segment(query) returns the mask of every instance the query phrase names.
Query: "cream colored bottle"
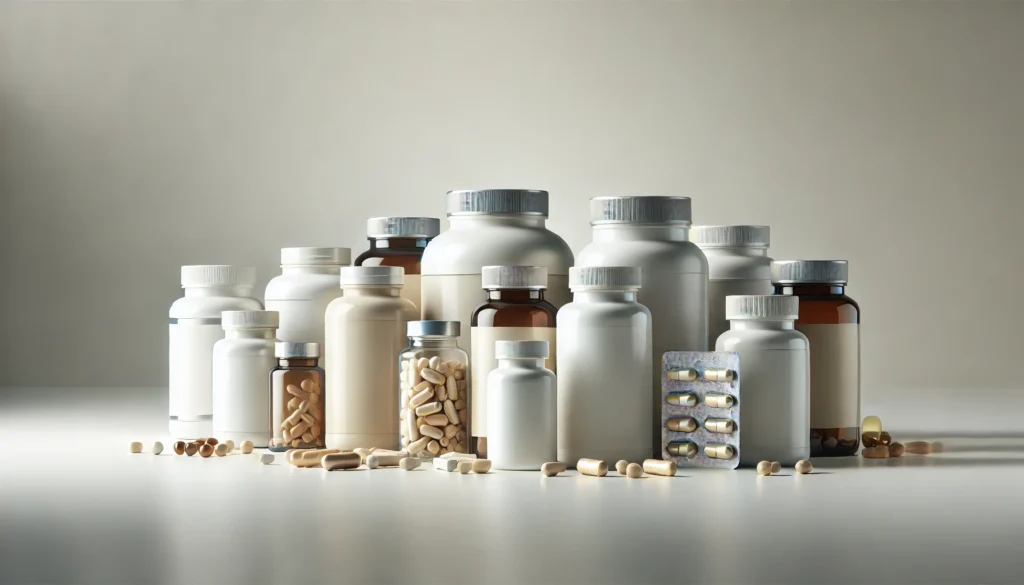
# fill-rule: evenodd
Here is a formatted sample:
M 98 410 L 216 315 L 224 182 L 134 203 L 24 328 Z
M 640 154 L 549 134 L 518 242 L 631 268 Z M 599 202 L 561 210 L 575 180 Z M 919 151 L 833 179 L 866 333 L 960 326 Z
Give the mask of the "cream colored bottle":
M 357 447 L 374 447 L 395 449 L 399 446 L 398 410 L 398 374 L 395 364 L 396 357 L 405 346 L 407 321 L 418 319 L 418 310 L 410 300 L 401 297 L 404 268 L 388 266 L 358 266 L 341 268 L 340 284 L 344 294 L 328 306 L 325 318 L 325 341 L 323 365 L 326 380 L 325 405 L 326 447 L 349 451 Z

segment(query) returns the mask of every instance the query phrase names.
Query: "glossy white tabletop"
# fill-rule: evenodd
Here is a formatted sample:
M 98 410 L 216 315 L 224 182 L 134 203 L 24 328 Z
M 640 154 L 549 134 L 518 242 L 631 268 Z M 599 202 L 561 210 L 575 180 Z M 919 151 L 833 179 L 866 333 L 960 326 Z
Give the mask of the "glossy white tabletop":
M 980 419 L 954 417 L 948 409 L 909 409 L 898 403 L 876 409 L 897 439 L 940 439 L 947 445 L 944 454 L 875 461 L 861 459 L 815 460 L 814 474 L 759 477 L 752 471 L 681 470 L 675 478 L 584 477 L 572 472 L 551 479 L 534 472 L 495 472 L 480 476 L 435 471 L 386 469 L 328 473 L 319 469 L 297 469 L 283 463 L 261 466 L 256 455 L 203 458 L 175 456 L 164 433 L 166 399 L 160 389 L 4 389 L 0 389 L 0 437 L 6 446 L 0 471 L 0 583 L 472 583 L 495 582 L 544 583 L 1019 583 L 1024 581 L 1024 511 L 1019 494 L 1024 485 L 1024 434 L 1013 431 L 1020 404 L 1009 405 L 978 431 Z M 167 448 L 162 456 L 149 454 L 151 441 L 163 440 Z M 131 440 L 144 441 L 146 454 L 128 454 Z M 942 396 L 934 396 L 933 405 L 946 404 Z

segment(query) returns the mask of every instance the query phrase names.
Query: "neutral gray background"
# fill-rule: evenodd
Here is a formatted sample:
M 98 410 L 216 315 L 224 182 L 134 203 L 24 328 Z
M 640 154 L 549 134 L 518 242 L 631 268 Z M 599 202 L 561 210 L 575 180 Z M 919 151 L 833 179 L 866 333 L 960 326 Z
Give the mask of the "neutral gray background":
M 178 295 L 178 266 L 187 263 L 256 264 L 262 286 L 277 273 L 278 247 L 289 245 L 345 245 L 362 250 L 365 217 L 386 214 L 439 215 L 447 189 L 488 186 L 545 188 L 552 192 L 550 225 L 577 251 L 588 241 L 587 198 L 613 194 L 675 194 L 693 197 L 697 223 L 767 223 L 773 227 L 773 257 L 847 258 L 852 262 L 850 291 L 862 306 L 864 398 L 963 386 L 984 394 L 1020 386 L 1013 373 L 1024 319 L 1014 308 L 1024 281 L 1018 236 L 1024 163 L 1024 3 L 1012 2 L 467 2 L 283 3 L 104 2 L 0 3 L 0 332 L 0 385 L 155 386 L 166 382 L 166 309 Z

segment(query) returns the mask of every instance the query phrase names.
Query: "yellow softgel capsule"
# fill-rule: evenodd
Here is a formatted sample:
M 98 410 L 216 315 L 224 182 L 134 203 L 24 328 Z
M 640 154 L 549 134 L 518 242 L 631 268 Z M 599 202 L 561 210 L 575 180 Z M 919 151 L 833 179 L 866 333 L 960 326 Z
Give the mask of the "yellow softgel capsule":
M 861 429 L 862 434 L 869 433 L 882 433 L 882 422 L 880 418 L 872 415 L 864 418 L 862 422 Z

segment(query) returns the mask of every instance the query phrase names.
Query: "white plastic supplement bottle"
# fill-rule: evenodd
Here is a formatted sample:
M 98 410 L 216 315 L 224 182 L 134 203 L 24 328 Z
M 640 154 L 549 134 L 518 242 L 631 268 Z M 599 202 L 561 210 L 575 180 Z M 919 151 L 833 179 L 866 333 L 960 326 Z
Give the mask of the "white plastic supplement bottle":
M 701 248 L 707 259 L 709 266 L 708 302 L 709 308 L 709 347 L 713 346 L 720 335 L 729 329 L 729 323 L 725 316 L 725 297 L 731 295 L 770 295 L 773 291 L 771 279 L 771 259 L 767 254 L 770 243 L 770 226 L 737 225 L 733 226 L 694 226 L 690 232 L 691 241 Z
M 810 403 L 809 344 L 807 338 L 793 327 L 798 316 L 799 302 L 796 296 L 728 296 L 726 300 L 726 314 L 732 328 L 720 336 L 716 343 L 716 351 L 737 352 L 740 358 L 741 402 L 740 465 L 752 466 L 763 460 L 778 461 L 787 467 L 810 456 L 809 428 L 810 420 Z
M 653 319 L 652 386 L 652 443 L 656 450 L 660 449 L 660 372 L 662 355 L 668 351 L 705 351 L 708 347 L 708 262 L 699 248 L 688 239 L 691 222 L 691 200 L 685 197 L 650 196 L 636 197 L 623 196 L 591 198 L 590 207 L 593 241 L 580 252 L 577 262 L 578 266 L 636 266 L 641 267 L 643 286 L 637 295 L 637 301 L 649 309 Z
M 248 439 L 257 448 L 267 447 L 271 438 L 270 374 L 278 364 L 275 354 L 275 332 L 279 323 L 279 314 L 274 311 L 224 311 L 222 315 L 222 324 L 226 337 L 215 344 L 213 354 L 213 436 L 222 441 L 233 440 L 237 445 Z
M 546 228 L 548 213 L 548 192 L 533 190 L 496 189 L 473 191 L 452 191 L 447 194 L 447 213 L 451 227 L 429 243 L 422 257 L 422 319 L 460 321 L 463 325 L 459 345 L 470 349 L 470 325 L 472 312 L 485 298 L 481 288 L 481 270 L 483 266 L 498 265 L 545 266 L 548 272 L 547 300 L 558 308 L 569 301 L 568 270 L 573 263 L 573 255 L 568 245 L 557 235 Z
M 220 315 L 227 310 L 259 310 L 264 307 L 259 300 L 252 297 L 256 276 L 254 268 L 228 265 L 197 265 L 181 267 L 181 283 L 186 295 L 172 304 L 169 313 L 169 432 L 173 438 L 189 438 L 208 437 L 212 435 L 212 369 L 214 344 L 225 337 Z
M 340 268 L 351 264 L 351 250 L 347 248 L 294 247 L 281 249 L 281 260 L 282 274 L 272 279 L 267 285 L 265 297 L 266 308 L 280 313 L 280 322 L 277 335 L 279 340 L 298 343 L 316 343 L 323 348 L 324 338 L 324 317 L 327 306 L 342 294 L 338 285 Z
M 653 400 L 652 317 L 647 308 L 636 301 L 641 282 L 640 269 L 635 267 L 575 267 L 570 270 L 570 286 L 574 294 L 573 302 L 562 307 L 557 316 L 557 344 L 558 460 L 573 466 L 579 458 L 588 458 L 614 462 L 620 460 L 641 461 L 652 456 L 654 449 L 651 413 L 656 404 Z
M 400 296 L 404 271 L 402 267 L 384 266 L 342 267 L 340 274 L 340 284 L 344 294 L 330 303 L 326 312 L 326 337 L 322 362 L 326 380 L 326 390 L 324 395 L 326 447 L 349 451 L 357 447 L 373 447 L 397 449 L 399 444 L 399 428 L 398 375 L 394 359 L 405 346 L 407 321 L 418 319 L 418 311 L 412 302 Z
M 494 353 L 499 365 L 487 376 L 488 410 L 488 457 L 496 469 L 513 470 L 539 470 L 544 463 L 557 460 L 556 375 L 543 366 L 549 354 L 549 342 L 542 340 L 526 341 L 496 341 Z

